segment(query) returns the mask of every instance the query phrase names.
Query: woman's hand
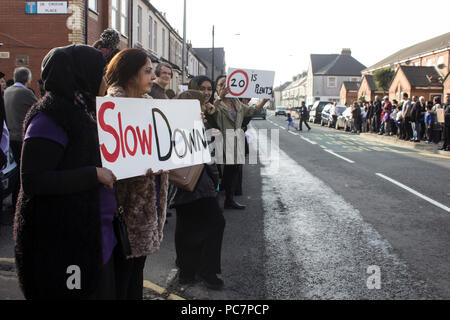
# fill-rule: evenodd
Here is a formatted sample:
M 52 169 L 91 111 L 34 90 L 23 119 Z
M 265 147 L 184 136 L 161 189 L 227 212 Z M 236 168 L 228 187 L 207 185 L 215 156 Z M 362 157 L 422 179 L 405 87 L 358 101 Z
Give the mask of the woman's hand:
M 116 176 L 114 175 L 112 171 L 106 168 L 99 168 L 97 167 L 96 169 L 98 181 L 110 189 L 114 188 L 113 187 L 114 182 L 117 180 Z
M 206 112 L 210 115 L 211 115 L 215 113 L 216 112 L 216 108 L 213 104 L 209 103 L 207 103 L 205 104 Z

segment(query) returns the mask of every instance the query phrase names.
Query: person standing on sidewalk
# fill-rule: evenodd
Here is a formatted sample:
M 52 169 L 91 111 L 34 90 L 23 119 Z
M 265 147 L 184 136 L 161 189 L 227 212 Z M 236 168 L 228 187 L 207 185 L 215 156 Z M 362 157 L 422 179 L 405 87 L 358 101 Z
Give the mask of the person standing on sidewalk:
M 113 252 L 116 242 L 112 223 L 116 206 L 113 187 L 115 176 L 109 169 L 102 168 L 95 115 L 95 96 L 106 90 L 101 86 L 105 63 L 102 53 L 92 47 L 83 45 L 72 45 L 51 50 L 44 59 L 42 65 L 42 77 L 47 93 L 44 98 L 28 112 L 24 121 L 24 140 L 20 171 L 22 185 L 19 196 L 14 221 L 14 236 L 16 265 L 20 286 L 26 299 L 115 299 Z
M 411 125 L 413 134 L 413 138 L 410 140 L 416 142 L 420 142 L 420 116 L 422 108 L 425 108 L 425 99 L 422 95 L 418 100 L 418 101 L 415 101 L 411 107 L 410 116 Z M 417 100 L 417 99 L 412 98 L 414 99 L 412 100 Z
M 311 129 L 307 122 L 308 116 L 308 111 L 304 101 L 303 100 L 300 109 L 300 118 L 299 127 L 299 131 L 302 131 L 302 124 L 305 123 L 305 124 L 308 129 L 309 132 Z
M 443 146 L 438 150 L 443 150 L 450 151 L 450 94 L 447 94 L 446 99 L 446 103 L 444 106 L 444 121 L 445 119 L 444 126 L 444 141 Z
M 163 236 L 163 230 L 166 218 L 168 179 L 168 173 L 161 170 L 154 175 L 150 168 L 147 175 L 119 181 L 116 184 L 118 205 L 124 208 L 124 218 L 128 233 L 131 250 L 131 255 L 126 257 L 116 256 L 115 265 L 117 298 L 121 300 L 143 300 L 143 271 L 145 266 L 146 256 L 154 253 L 159 249 Z M 116 54 L 109 64 L 106 73 L 106 78 L 108 86 L 107 93 L 108 97 L 152 98 L 147 94 L 150 90 L 155 77 L 150 59 L 144 50 L 135 48 L 123 50 Z
M 245 206 L 238 203 L 234 200 L 234 196 L 239 172 L 239 163 L 245 159 L 245 143 L 239 139 L 245 139 L 245 135 L 242 129 L 242 123 L 245 117 L 260 113 L 262 108 L 270 99 L 264 99 L 255 107 L 251 107 L 247 106 L 235 98 L 226 98 L 229 90 L 226 86 L 226 75 L 218 77 L 217 88 L 219 91 L 218 98 L 214 101 L 215 111 L 212 115 L 222 134 L 223 140 L 225 162 L 223 174 L 223 185 L 226 192 L 226 198 L 224 204 L 224 209 L 233 209 L 244 210 Z M 227 139 L 238 143 L 227 143 Z M 230 147 L 234 145 L 234 149 Z
M 374 110 L 373 113 L 373 122 L 374 130 L 377 134 L 380 130 L 381 116 L 383 110 L 382 109 L 382 105 L 379 96 L 375 96 Z
M 26 114 L 33 104 L 34 104 L 38 101 L 35 95 L 28 88 L 32 80 L 32 75 L 30 70 L 25 67 L 19 67 L 14 70 L 14 84 L 5 90 L 4 96 L 6 123 L 10 132 L 10 147 L 16 163 L 19 164 L 21 158 L 23 139 L 23 122 Z M 18 184 L 13 187 L 12 198 L 13 207 L 15 207 L 19 191 L 20 185 Z
M 194 190 L 190 192 L 182 189 L 178 189 L 172 204 L 176 208 L 177 216 L 175 235 L 175 244 L 177 259 L 177 265 L 180 269 L 179 278 L 180 284 L 188 284 L 194 282 L 196 276 L 202 280 L 209 289 L 220 290 L 225 283 L 217 275 L 221 273 L 221 255 L 222 243 L 225 225 L 225 220 L 217 198 L 217 187 L 219 179 L 217 166 L 213 162 L 205 165 Z M 207 87 L 206 94 L 195 90 L 189 90 L 182 93 L 177 97 L 181 99 L 199 99 L 202 111 L 206 114 L 215 108 L 208 102 L 212 94 L 212 81 L 201 81 L 204 76 L 200 76 L 201 87 Z M 205 125 L 206 129 L 212 129 L 208 121 Z
M 403 95 L 403 100 L 402 112 L 403 118 L 404 136 L 404 140 L 409 141 L 412 137 L 412 130 L 410 120 L 411 122 L 410 113 L 411 105 L 411 101 L 409 98 L 407 93 L 405 92 Z

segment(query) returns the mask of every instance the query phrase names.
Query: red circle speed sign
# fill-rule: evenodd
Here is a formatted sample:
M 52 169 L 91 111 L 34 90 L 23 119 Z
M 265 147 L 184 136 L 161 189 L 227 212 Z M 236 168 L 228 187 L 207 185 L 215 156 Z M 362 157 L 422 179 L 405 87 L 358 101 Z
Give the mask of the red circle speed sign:
M 227 82 L 227 86 L 229 89 L 229 93 L 234 96 L 239 96 L 243 94 L 247 89 L 248 87 L 249 81 L 247 73 L 243 70 L 234 70 L 236 71 L 232 72 L 228 78 Z

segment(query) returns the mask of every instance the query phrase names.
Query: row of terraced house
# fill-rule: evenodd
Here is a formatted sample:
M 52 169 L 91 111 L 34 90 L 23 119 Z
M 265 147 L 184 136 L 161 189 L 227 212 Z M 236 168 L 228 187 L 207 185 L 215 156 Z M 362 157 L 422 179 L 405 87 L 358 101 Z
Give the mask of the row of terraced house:
M 51 48 L 75 44 L 86 44 L 91 45 L 99 38 L 104 29 L 113 28 L 120 34 L 120 43 L 119 48 L 136 47 L 146 49 L 154 65 L 160 62 L 168 62 L 173 66 L 174 74 L 170 88 L 177 92 L 178 86 L 183 83 L 182 74 L 182 55 L 183 39 L 179 34 L 170 24 L 165 14 L 159 11 L 147 0 L 80 0 L 58 1 L 11 1 L 1 0 L 0 21 L 0 70 L 11 78 L 16 67 L 25 66 L 31 70 L 33 75 L 33 82 L 31 87 L 36 91 L 38 87 L 37 82 L 39 78 L 42 60 Z M 186 76 L 221 74 L 225 73 L 225 54 L 223 48 L 214 48 L 214 71 L 212 71 L 212 48 L 193 48 L 189 41 L 186 50 Z
M 349 105 L 357 100 L 373 101 L 376 96 L 388 96 L 391 101 L 395 99 L 399 102 L 404 92 L 411 96 L 424 96 L 426 100 L 430 101 L 437 96 L 443 98 L 446 94 L 450 94 L 450 32 L 416 44 L 398 51 L 368 68 L 352 57 L 350 49 L 343 49 L 340 54 L 311 54 L 309 66 L 307 75 L 296 75 L 292 81 L 287 82 L 275 89 L 275 105 L 283 106 L 292 108 L 300 106 L 303 101 L 308 105 L 313 104 L 316 100 L 336 102 L 342 105 Z M 395 73 L 388 89 L 381 89 L 373 75 L 376 71 L 385 68 L 391 68 Z

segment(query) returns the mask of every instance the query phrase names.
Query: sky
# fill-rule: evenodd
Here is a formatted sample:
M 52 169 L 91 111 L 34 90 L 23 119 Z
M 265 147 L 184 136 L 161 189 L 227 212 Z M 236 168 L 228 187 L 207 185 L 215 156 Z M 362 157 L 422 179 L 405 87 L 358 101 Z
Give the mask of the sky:
M 193 47 L 212 47 L 212 26 L 215 25 L 215 47 L 224 47 L 226 67 L 266 70 L 275 70 L 275 86 L 290 80 L 296 75 L 308 69 L 309 54 L 327 54 L 340 53 L 343 48 L 350 48 L 354 57 L 367 67 L 374 64 L 399 50 L 443 34 L 450 31 L 450 21 L 448 17 L 450 0 L 333 0 L 215 0 L 187 0 L 186 29 L 187 40 L 192 42 Z M 159 11 L 165 12 L 168 22 L 183 36 L 183 0 L 150 0 Z

